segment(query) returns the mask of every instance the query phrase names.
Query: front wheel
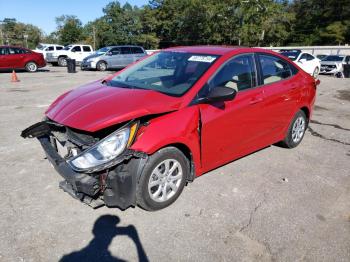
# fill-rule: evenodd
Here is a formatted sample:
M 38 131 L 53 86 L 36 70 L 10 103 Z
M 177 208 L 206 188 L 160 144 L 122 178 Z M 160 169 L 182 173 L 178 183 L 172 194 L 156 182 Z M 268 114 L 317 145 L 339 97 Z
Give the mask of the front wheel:
M 288 129 L 287 135 L 286 136 L 282 143 L 283 146 L 289 148 L 293 148 L 299 145 L 303 138 L 307 127 L 308 123 L 305 113 L 301 110 L 296 113 Z
M 173 203 L 180 195 L 185 185 L 190 169 L 189 161 L 183 153 L 178 149 L 174 147 L 168 147 L 162 149 L 151 155 L 146 165 L 145 166 L 137 187 L 137 204 L 146 210 L 153 211 L 161 209 L 166 207 Z
M 101 61 L 97 63 L 96 67 L 98 71 L 105 71 L 107 68 L 107 64 L 105 62 Z
M 25 66 L 25 70 L 28 72 L 36 72 L 38 68 L 36 63 L 34 62 L 28 62 Z

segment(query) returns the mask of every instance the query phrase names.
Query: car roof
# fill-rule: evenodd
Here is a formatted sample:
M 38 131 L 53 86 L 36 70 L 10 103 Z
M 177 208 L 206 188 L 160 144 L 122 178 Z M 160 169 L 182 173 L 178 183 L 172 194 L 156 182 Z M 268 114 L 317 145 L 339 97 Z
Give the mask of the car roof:
M 121 47 L 138 47 L 142 48 L 142 46 L 132 45 L 113 45 L 109 46 L 105 46 L 108 48 Z
M 223 55 L 229 53 L 233 51 L 241 48 L 245 48 L 246 47 L 236 46 L 223 46 L 208 45 L 204 46 L 186 46 L 172 47 L 164 49 L 164 50 L 169 51 L 176 51 L 192 53 L 199 53 L 217 55 Z

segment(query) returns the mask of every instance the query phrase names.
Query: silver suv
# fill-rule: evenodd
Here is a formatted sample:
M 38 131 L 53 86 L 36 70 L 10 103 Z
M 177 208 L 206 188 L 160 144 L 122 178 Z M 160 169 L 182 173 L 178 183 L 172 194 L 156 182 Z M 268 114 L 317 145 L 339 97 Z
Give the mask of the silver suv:
M 138 60 L 147 55 L 145 51 L 142 47 L 136 46 L 108 46 L 98 50 L 92 54 L 83 59 L 81 66 L 81 70 L 90 69 L 96 69 L 100 71 L 104 71 L 108 69 L 117 68 L 122 68 Z

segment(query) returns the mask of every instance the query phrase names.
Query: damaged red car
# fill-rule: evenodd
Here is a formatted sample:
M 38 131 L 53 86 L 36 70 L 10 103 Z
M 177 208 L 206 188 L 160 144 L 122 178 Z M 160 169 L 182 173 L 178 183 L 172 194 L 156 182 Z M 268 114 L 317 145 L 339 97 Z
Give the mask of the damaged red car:
M 49 160 L 64 179 L 59 185 L 62 189 L 81 201 L 93 207 L 106 206 L 124 209 L 137 205 L 147 210 L 157 210 L 167 207 L 178 198 L 186 184 L 205 173 L 222 165 L 277 142 L 291 149 L 301 142 L 310 119 L 315 98 L 317 81 L 286 58 L 274 52 L 262 49 L 207 46 L 166 48 L 105 79 L 96 81 L 63 94 L 47 110 L 45 120 L 33 125 L 22 132 L 22 137 L 36 137 L 40 142 Z

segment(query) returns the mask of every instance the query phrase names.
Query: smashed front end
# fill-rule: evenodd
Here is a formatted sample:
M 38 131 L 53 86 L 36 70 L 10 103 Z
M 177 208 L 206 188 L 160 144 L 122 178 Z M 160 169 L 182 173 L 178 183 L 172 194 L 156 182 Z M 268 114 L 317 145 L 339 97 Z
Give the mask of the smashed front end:
M 37 138 L 40 142 L 46 154 L 47 158 L 56 170 L 64 179 L 58 186 L 75 198 L 95 208 L 105 205 L 109 207 L 117 207 L 124 209 L 136 205 L 136 190 L 137 178 L 141 174 L 143 165 L 147 160 L 147 154 L 129 149 L 137 133 L 139 122 L 135 121 L 131 121 L 126 124 L 112 127 L 104 130 L 92 133 L 79 130 L 68 127 L 48 119 L 33 125 L 22 131 L 21 136 L 25 138 Z

